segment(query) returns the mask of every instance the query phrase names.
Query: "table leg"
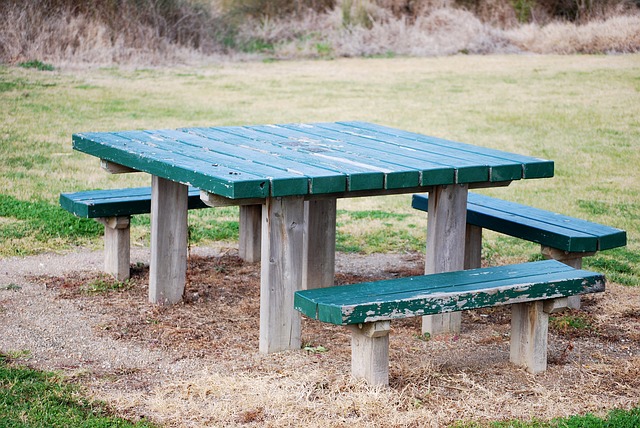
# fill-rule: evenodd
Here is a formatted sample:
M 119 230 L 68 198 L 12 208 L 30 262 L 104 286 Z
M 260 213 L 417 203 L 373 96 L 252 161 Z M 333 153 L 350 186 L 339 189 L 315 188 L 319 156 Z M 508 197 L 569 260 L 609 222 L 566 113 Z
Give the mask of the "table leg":
M 468 185 L 436 186 L 433 191 L 429 193 L 429 200 L 427 228 L 427 242 L 425 268 L 425 274 L 464 270 L 466 224 L 466 212 L 468 189 Z M 460 331 L 461 317 L 460 311 L 446 314 L 427 316 L 423 317 L 422 332 L 433 335 Z
M 336 199 L 320 199 L 305 202 L 305 216 L 303 256 L 303 267 L 302 280 L 303 288 L 307 289 L 332 286 L 334 282 L 335 266 L 336 208 Z
M 261 233 L 262 211 L 262 204 L 257 205 L 241 205 L 239 208 L 239 256 L 245 261 L 251 263 L 260 261 L 261 251 Z
M 151 224 L 151 251 L 149 289 L 149 299 L 150 303 L 167 304 L 173 304 L 181 301 L 185 287 L 188 235 L 187 215 L 188 211 L 188 186 L 158 177 L 152 177 Z
M 268 353 L 291 349 L 299 349 L 301 345 L 301 322 L 300 313 L 294 310 L 294 293 L 302 288 L 304 217 L 304 201 L 302 197 L 285 197 L 281 198 L 268 198 L 262 208 L 261 280 L 260 307 L 260 339 L 259 348 L 261 352 Z

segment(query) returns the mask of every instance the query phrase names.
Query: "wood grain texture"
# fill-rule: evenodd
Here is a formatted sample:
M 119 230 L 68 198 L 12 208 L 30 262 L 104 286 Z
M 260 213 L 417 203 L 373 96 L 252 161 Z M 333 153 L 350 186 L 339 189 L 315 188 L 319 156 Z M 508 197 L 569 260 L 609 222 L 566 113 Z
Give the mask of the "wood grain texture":
M 262 221 L 262 205 L 241 205 L 239 211 L 239 254 L 240 258 L 247 262 L 252 263 L 259 262 L 261 257 Z
M 473 183 L 478 184 L 503 183 L 524 178 L 550 177 L 553 173 L 553 162 L 436 138 L 373 124 L 351 122 L 347 123 L 293 124 L 111 132 L 79 133 L 72 136 L 74 149 L 96 156 L 108 163 L 121 165 L 123 171 L 130 169 L 145 172 L 196 187 L 214 194 L 233 199 L 258 198 L 312 194 L 316 195 L 369 190 L 405 189 L 459 183 Z
M 294 293 L 302 288 L 303 243 L 304 235 L 304 200 L 300 197 L 289 197 L 287 198 L 268 198 L 262 208 L 263 212 L 262 220 L 260 318 L 260 337 L 259 348 L 261 352 L 268 353 L 300 348 L 301 344 L 300 328 L 301 320 L 293 305 Z
M 605 279 L 601 274 L 575 269 L 555 260 L 547 260 L 513 265 L 450 272 L 301 291 L 296 293 L 295 307 L 308 317 L 330 323 L 344 325 L 381 321 L 433 314 L 446 313 L 488 307 L 554 299 L 570 296 L 604 291 Z
M 626 245 L 626 232 L 616 228 L 524 205 L 470 192 L 467 208 L 467 223 L 536 243 L 563 251 L 574 253 L 582 252 L 587 253 Z M 424 195 L 414 195 L 412 202 L 413 208 L 428 211 L 428 197 Z
M 307 289 L 332 286 L 334 282 L 335 263 L 336 225 L 336 199 L 323 199 L 321 200 L 305 201 L 305 219 L 304 228 L 305 232 L 303 254 L 303 288 Z
M 188 194 L 187 186 L 168 180 L 153 175 L 152 180 L 151 231 L 151 249 L 149 291 L 149 302 L 159 304 L 174 304 L 181 301 L 185 287 L 188 234 L 187 222 Z
M 455 271 L 464 269 L 466 225 L 466 212 L 468 188 L 466 185 L 454 185 L 450 186 L 438 186 L 430 193 L 427 226 L 425 269 L 426 274 Z M 458 311 L 454 313 L 441 313 L 422 317 L 422 332 L 434 335 L 459 332 L 461 324 L 461 315 Z

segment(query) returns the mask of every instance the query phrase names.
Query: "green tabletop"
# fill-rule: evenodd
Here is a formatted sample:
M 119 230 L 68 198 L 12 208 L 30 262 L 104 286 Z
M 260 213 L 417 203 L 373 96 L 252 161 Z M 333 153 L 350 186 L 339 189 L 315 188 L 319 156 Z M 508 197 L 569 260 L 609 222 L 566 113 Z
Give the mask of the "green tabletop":
M 340 193 L 347 197 L 350 192 L 381 191 L 458 183 L 496 183 L 529 178 L 553 177 L 554 166 L 552 161 L 451 141 L 364 122 L 324 123 L 200 128 L 186 128 L 174 130 L 158 130 L 78 133 L 73 135 L 74 149 L 126 167 L 192 186 L 214 194 L 233 199 Z

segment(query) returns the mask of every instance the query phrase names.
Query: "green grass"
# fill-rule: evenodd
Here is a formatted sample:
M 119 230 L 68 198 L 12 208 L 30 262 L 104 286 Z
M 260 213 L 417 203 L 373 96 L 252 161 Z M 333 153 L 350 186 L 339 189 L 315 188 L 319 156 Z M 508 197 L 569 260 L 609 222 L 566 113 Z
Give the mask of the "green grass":
M 9 356 L 0 354 L 0 426 L 7 428 L 50 427 L 70 428 L 75 427 L 91 428 L 108 427 L 153 427 L 147 422 L 133 423 L 123 419 L 112 416 L 112 412 L 105 404 L 84 398 L 77 387 L 67 382 L 60 376 L 53 373 L 43 372 L 11 364 Z
M 224 125 L 352 120 L 364 120 L 469 143 L 556 160 L 555 178 L 517 182 L 506 188 L 486 189 L 483 193 L 625 229 L 628 234 L 628 247 L 598 253 L 584 262 L 586 268 L 604 272 L 610 280 L 629 286 L 640 286 L 640 169 L 640 55 L 614 56 L 459 56 L 444 58 L 383 58 L 231 64 L 184 68 L 124 69 L 116 67 L 70 71 L 60 67 L 43 74 L 46 64 L 0 68 L 0 239 L 0 257 L 31 254 L 77 246 L 101 246 L 102 226 L 93 221 L 77 219 L 58 207 L 58 193 L 89 189 L 149 185 L 149 177 L 143 174 L 110 175 L 99 168 L 98 160 L 71 150 L 72 132 Z M 426 216 L 410 208 L 410 195 L 339 200 L 337 244 L 339 250 L 357 252 L 424 251 Z M 76 422 L 73 415 L 58 425 L 46 419 L 55 413 L 97 415 L 108 413 L 106 407 L 80 399 L 76 391 L 57 376 L 9 366 L 0 360 L 2 401 L 0 417 L 19 419 L 0 419 L 0 426 L 100 426 L 98 422 Z M 215 240 L 237 241 L 237 207 L 193 211 L 189 215 L 191 243 L 204 245 Z M 492 264 L 539 259 L 539 246 L 488 232 L 483 247 L 483 256 Z M 562 426 L 639 426 L 639 409 L 628 411 L 612 411 L 605 419 L 588 415 L 548 422 L 496 422 L 489 427 Z M 149 216 L 135 216 L 132 222 L 132 240 L 145 245 L 149 239 Z M 95 283 L 95 292 L 112 290 L 114 285 Z M 254 42 L 247 50 L 269 50 L 270 46 Z M 573 328 L 582 328 L 578 319 L 561 320 Z M 41 421 L 33 425 L 23 424 L 23 419 Z
M 473 422 L 469 423 L 461 423 L 454 425 L 457 428 L 478 428 L 482 427 L 499 428 L 635 428 L 640 426 L 640 408 L 636 408 L 629 410 L 615 409 L 611 411 L 603 418 L 590 414 L 555 419 L 551 421 L 540 421 L 536 420 L 528 421 L 510 421 L 487 423 L 482 424 Z
M 628 230 L 628 247 L 604 252 L 585 260 L 585 267 L 603 271 L 612 281 L 635 286 L 640 285 L 640 204 L 638 200 L 640 152 L 640 95 L 638 55 L 565 57 L 543 56 L 460 56 L 434 59 L 382 58 L 234 64 L 184 68 L 122 69 L 117 67 L 68 71 L 61 67 L 45 74 L 36 68 L 0 67 L 0 175 L 5 184 L 0 192 L 0 256 L 30 254 L 81 245 L 100 246 L 101 228 L 93 222 L 74 219 L 56 208 L 59 193 L 86 189 L 149 185 L 149 177 L 143 174 L 110 175 L 99 169 L 97 160 L 71 150 L 71 133 L 85 131 L 342 120 L 365 120 L 460 141 L 556 160 L 556 171 L 554 179 L 524 180 L 505 188 L 487 189 L 484 193 Z M 338 249 L 358 252 L 423 251 L 425 215 L 411 209 L 409 196 L 339 200 Z M 189 215 L 192 244 L 204 244 L 212 240 L 237 240 L 237 211 L 216 208 Z M 486 258 L 503 263 L 538 258 L 538 247 L 489 233 L 483 249 Z M 148 241 L 148 219 L 134 217 L 132 238 L 145 245 Z

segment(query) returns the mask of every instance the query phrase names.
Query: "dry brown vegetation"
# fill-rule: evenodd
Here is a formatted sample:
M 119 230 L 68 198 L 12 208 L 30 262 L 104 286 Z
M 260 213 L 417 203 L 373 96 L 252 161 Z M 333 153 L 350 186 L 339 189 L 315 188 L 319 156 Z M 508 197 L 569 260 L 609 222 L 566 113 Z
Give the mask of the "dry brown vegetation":
M 110 291 L 102 274 L 82 272 L 31 277 L 30 282 L 46 285 L 53 293 L 49 313 L 61 312 L 66 317 L 89 319 L 94 335 L 92 350 L 76 350 L 68 339 L 65 350 L 74 365 L 62 365 L 67 373 L 75 371 L 79 381 L 91 388 L 96 397 L 107 400 L 119 413 L 135 419 L 144 416 L 170 426 L 435 426 L 447 426 L 459 420 L 545 419 L 589 412 L 601 414 L 612 408 L 636 406 L 640 397 L 640 290 L 609 283 L 607 292 L 583 298 L 583 309 L 555 315 L 551 322 L 548 372 L 533 376 L 509 363 L 509 309 L 502 307 L 464 313 L 462 334 L 425 340 L 419 336 L 419 318 L 393 322 L 390 348 L 391 378 L 389 388 L 373 388 L 350 378 L 349 335 L 345 328 L 306 320 L 302 328 L 307 349 L 261 356 L 257 350 L 259 303 L 259 266 L 243 263 L 233 251 L 214 257 L 190 257 L 186 303 L 169 307 L 150 306 L 146 301 L 147 267 L 138 267 L 133 274 L 133 282 L 119 291 Z M 109 364 L 92 352 L 109 346 L 141 354 L 145 349 L 163 353 L 171 360 L 170 369 L 158 367 L 154 361 L 132 366 Z M 377 279 L 422 273 L 422 256 L 407 254 L 401 259 L 400 268 L 384 268 L 375 273 Z M 351 262 L 335 278 L 338 284 L 368 280 L 360 264 Z M 56 366 L 55 359 L 38 353 L 32 357 L 46 367 Z
M 222 56 L 229 58 L 249 55 L 276 58 L 332 57 L 374 55 L 401 55 L 424 56 L 470 53 L 476 54 L 532 52 L 539 53 L 624 53 L 640 51 L 640 14 L 637 0 L 293 0 L 104 0 L 93 2 L 82 2 L 75 0 L 6 0 L 0 3 L 0 63 L 15 63 L 35 59 L 57 64 L 74 63 L 111 64 L 115 63 L 156 64 L 199 62 Z

